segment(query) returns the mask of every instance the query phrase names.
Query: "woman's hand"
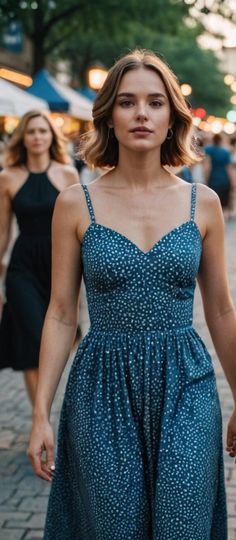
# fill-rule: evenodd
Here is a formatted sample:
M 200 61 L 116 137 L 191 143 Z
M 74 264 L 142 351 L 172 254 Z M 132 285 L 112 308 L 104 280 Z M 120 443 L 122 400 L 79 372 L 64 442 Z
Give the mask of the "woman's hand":
M 54 437 L 52 428 L 48 420 L 41 422 L 36 420 L 33 424 L 33 426 L 28 448 L 27 454 L 31 461 L 33 469 L 37 475 L 47 481 L 51 481 L 55 470 L 54 457 Z
M 228 424 L 227 433 L 227 445 L 226 449 L 229 454 L 229 456 L 235 458 L 235 464 L 236 462 L 236 405 L 233 413 L 229 420 Z

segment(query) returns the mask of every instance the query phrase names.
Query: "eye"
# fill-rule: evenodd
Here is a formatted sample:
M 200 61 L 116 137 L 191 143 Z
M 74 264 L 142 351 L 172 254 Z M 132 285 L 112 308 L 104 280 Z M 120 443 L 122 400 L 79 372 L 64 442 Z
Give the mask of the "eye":
M 126 100 L 121 101 L 118 103 L 121 107 L 126 108 L 127 108 L 133 105 L 133 102 L 130 100 L 126 99 Z
M 158 108 L 162 106 L 164 104 L 160 101 L 158 100 L 154 100 L 152 101 L 151 101 L 150 105 L 154 108 Z

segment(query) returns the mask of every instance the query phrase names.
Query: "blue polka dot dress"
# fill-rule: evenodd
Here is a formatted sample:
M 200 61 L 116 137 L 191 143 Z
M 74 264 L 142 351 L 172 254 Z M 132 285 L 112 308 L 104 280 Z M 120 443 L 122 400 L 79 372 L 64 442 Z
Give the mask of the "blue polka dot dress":
M 91 323 L 91 329 L 80 345 L 70 372 L 61 415 L 55 476 L 52 484 L 45 530 L 45 540 L 227 540 L 226 509 L 222 452 L 221 415 L 211 358 L 200 338 L 192 326 L 192 316 L 195 282 L 201 256 L 201 236 L 194 219 L 197 185 L 193 185 L 189 220 L 167 233 L 146 254 L 123 235 L 96 222 L 88 187 L 83 187 L 92 221 L 85 235 L 82 247 L 83 268 Z

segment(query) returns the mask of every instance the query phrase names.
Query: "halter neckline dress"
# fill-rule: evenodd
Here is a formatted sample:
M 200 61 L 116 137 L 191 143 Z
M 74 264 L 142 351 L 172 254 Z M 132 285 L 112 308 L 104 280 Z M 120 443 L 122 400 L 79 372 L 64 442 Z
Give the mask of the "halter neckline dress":
M 96 222 L 88 187 L 83 186 L 91 221 L 82 245 L 82 259 L 91 325 L 89 332 L 81 342 L 70 371 L 61 414 L 55 475 L 50 493 L 44 540 L 173 540 L 227 540 L 226 512 L 221 433 L 221 414 L 211 358 L 202 341 L 192 326 L 193 299 L 202 246 L 200 233 L 194 219 L 196 199 L 196 185 L 192 185 L 190 219 L 164 235 L 146 254 L 125 236 Z
M 14 245 L 6 275 L 6 302 L 3 309 L 2 319 L 0 325 L 0 369 L 10 367 L 19 371 L 38 367 L 40 342 L 43 324 L 50 297 L 51 283 L 51 223 L 54 206 L 59 192 L 50 180 L 47 173 L 49 167 L 45 171 L 36 173 L 29 171 L 27 178 L 12 200 L 12 210 L 16 217 L 19 229 L 19 234 Z

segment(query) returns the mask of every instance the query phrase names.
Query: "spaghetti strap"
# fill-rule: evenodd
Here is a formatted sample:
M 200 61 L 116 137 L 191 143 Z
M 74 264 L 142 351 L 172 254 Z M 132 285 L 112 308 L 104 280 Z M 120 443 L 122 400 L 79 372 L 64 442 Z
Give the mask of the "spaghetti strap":
M 88 188 L 86 185 L 81 184 L 81 186 L 84 192 L 86 200 L 89 213 L 90 217 L 92 223 L 96 223 L 95 216 L 91 199 Z
M 195 221 L 194 220 L 195 216 L 196 200 L 196 183 L 194 183 L 192 184 L 191 197 L 191 220 Z

